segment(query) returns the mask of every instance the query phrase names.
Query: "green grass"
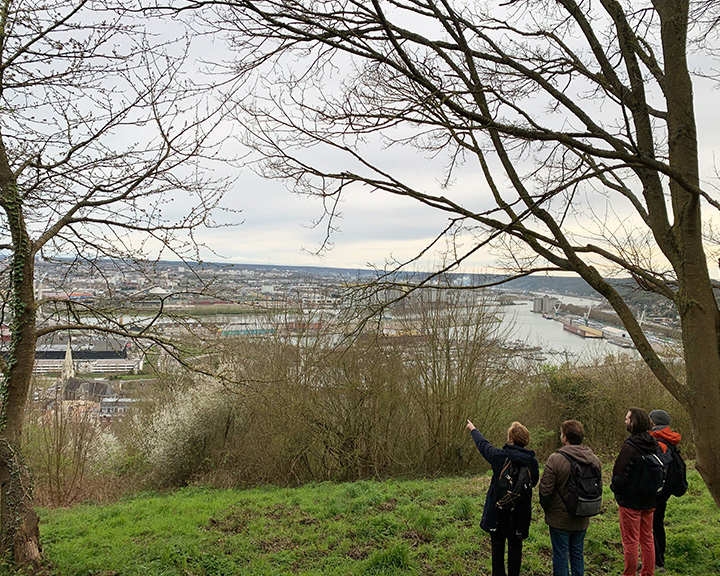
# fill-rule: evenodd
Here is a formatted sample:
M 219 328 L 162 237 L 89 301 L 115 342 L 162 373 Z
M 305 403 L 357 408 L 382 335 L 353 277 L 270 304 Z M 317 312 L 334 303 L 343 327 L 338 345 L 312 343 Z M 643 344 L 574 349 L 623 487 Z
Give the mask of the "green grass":
M 487 477 L 375 482 L 366 481 L 344 484 L 322 483 L 287 489 L 268 487 L 244 490 L 185 489 L 171 494 L 135 496 L 107 506 L 81 505 L 71 509 L 41 510 L 41 537 L 51 574 L 66 576 L 161 575 L 165 576 L 196 575 L 438 575 L 490 574 L 489 537 L 479 527 L 484 495 L 489 481 Z M 669 501 L 667 515 L 668 548 L 666 563 L 669 575 L 699 575 L 720 574 L 720 514 L 696 472 L 690 472 L 690 491 L 685 497 Z M 619 575 L 622 571 L 622 553 L 616 507 L 608 491 L 603 515 L 592 520 L 586 541 L 586 575 Z M 535 504 L 533 525 L 524 546 L 523 575 L 535 576 L 551 574 L 551 543 L 539 506 Z

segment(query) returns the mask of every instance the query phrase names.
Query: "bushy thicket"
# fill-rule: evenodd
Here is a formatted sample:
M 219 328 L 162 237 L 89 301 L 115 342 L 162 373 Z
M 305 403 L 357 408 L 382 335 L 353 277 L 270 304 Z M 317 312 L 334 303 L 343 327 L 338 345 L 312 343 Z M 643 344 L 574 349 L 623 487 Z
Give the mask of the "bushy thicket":
M 495 445 L 503 445 L 508 424 L 520 419 L 531 430 L 531 444 L 542 461 L 559 446 L 559 424 L 572 417 L 584 421 L 588 444 L 611 461 L 626 436 L 624 420 L 628 407 L 662 408 L 673 414 L 673 427 L 685 435 L 685 454 L 692 457 L 691 432 L 686 414 L 638 359 L 610 357 L 593 365 L 536 365 L 503 349 L 493 309 L 425 306 L 412 315 L 412 324 L 387 336 L 367 330 L 348 345 L 340 346 L 337 335 L 313 333 L 271 338 L 220 338 L 213 357 L 204 358 L 204 370 L 224 376 L 220 379 L 181 371 L 166 374 L 143 407 L 112 429 L 123 450 L 98 461 L 92 457 L 101 436 L 84 436 L 94 447 L 85 451 L 37 440 L 49 431 L 39 421 L 30 427 L 35 439 L 30 453 L 41 493 L 56 493 L 63 482 L 70 497 L 44 499 L 60 503 L 78 498 L 84 478 L 105 478 L 109 487 L 132 479 L 135 488 L 178 487 L 192 482 L 228 486 L 268 483 L 289 484 L 320 480 L 352 480 L 375 477 L 466 474 L 488 469 L 464 428 L 468 417 Z M 79 476 L 52 471 L 57 470 L 80 470 Z M 77 435 L 67 446 L 81 445 Z
M 672 415 L 672 428 L 683 435 L 682 450 L 684 455 L 692 457 L 694 453 L 690 420 L 682 407 L 658 382 L 644 363 L 628 354 L 620 357 L 609 357 L 590 365 L 543 365 L 536 376 L 536 383 L 529 391 L 527 401 L 529 408 L 523 415 L 524 421 L 530 428 L 535 438 L 534 447 L 543 456 L 557 448 L 559 424 L 566 419 L 578 419 L 584 423 L 587 444 L 607 460 L 613 459 L 627 435 L 624 420 L 628 408 L 637 406 L 649 412 L 654 409 L 663 409 Z
M 497 324 L 487 310 L 477 308 L 469 316 L 466 309 L 426 309 L 416 327 L 392 338 L 366 332 L 347 346 L 339 346 L 329 337 L 302 335 L 264 340 L 229 339 L 219 351 L 215 367 L 238 383 L 230 386 L 203 382 L 194 384 L 151 414 L 137 415 L 134 426 L 135 447 L 161 483 L 175 484 L 200 477 L 222 485 L 265 482 L 283 483 L 316 480 L 341 480 L 411 474 L 450 474 L 479 469 L 480 463 L 473 445 L 469 444 L 464 422 L 470 417 L 492 436 L 501 436 L 517 398 L 515 392 L 525 386 L 524 376 L 513 367 L 514 358 L 497 347 Z M 159 450 L 180 442 L 184 447 Z
M 690 426 L 684 411 L 659 384 L 642 362 L 629 356 L 609 357 L 593 365 L 535 365 L 499 347 L 498 325 L 486 309 L 424 308 L 415 315 L 413 326 L 390 338 L 368 332 L 345 347 L 331 346 L 332 338 L 304 335 L 287 338 L 226 340 L 215 361 L 218 369 L 238 382 L 230 386 L 199 379 L 149 414 L 135 418 L 133 447 L 150 471 L 148 477 L 165 486 L 195 481 L 224 486 L 263 483 L 298 483 L 317 480 L 350 480 L 373 477 L 475 473 L 487 469 L 464 428 L 468 417 L 497 445 L 503 445 L 508 424 L 519 419 L 531 428 L 532 446 L 542 460 L 559 446 L 559 425 L 564 419 L 577 418 L 585 423 L 588 443 L 608 460 L 613 458 L 625 437 L 624 416 L 630 406 L 665 409 L 674 416 L 673 427 L 685 435 L 685 454 L 692 455 Z

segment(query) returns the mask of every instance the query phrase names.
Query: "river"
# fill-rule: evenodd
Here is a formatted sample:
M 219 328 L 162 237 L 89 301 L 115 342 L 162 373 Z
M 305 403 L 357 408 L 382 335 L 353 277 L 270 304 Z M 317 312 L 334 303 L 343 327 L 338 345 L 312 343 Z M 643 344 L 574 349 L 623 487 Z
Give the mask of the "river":
M 549 361 L 560 362 L 567 360 L 571 361 L 588 362 L 595 358 L 623 354 L 638 354 L 633 350 L 619 347 L 599 338 L 585 338 L 565 330 L 561 322 L 545 318 L 539 313 L 532 312 L 532 301 L 519 301 L 516 305 L 502 307 L 501 328 L 508 333 L 506 339 L 510 341 L 520 341 L 527 346 L 540 349 L 538 353 Z M 556 297 L 564 304 L 572 304 L 580 306 L 597 306 L 597 301 L 570 297 Z
M 621 348 L 601 338 L 585 338 L 565 330 L 561 322 L 543 318 L 542 314 L 532 312 L 532 298 L 528 297 L 524 300 L 516 300 L 517 304 L 499 307 L 496 312 L 501 319 L 500 324 L 501 337 L 509 343 L 521 343 L 526 348 L 536 348 L 533 354 L 538 360 L 559 363 L 566 361 L 581 362 L 590 362 L 596 358 L 603 358 L 609 355 L 638 354 L 632 349 Z M 321 323 L 322 317 L 328 311 L 322 311 L 304 315 L 294 314 L 288 315 L 237 315 L 219 316 L 213 319 L 229 332 L 236 330 L 238 334 L 270 332 L 275 330 L 261 330 L 275 327 L 290 320 L 302 323 Z M 555 296 L 562 303 L 585 307 L 598 306 L 598 301 L 564 296 Z M 310 330 L 309 334 L 314 335 L 314 331 Z

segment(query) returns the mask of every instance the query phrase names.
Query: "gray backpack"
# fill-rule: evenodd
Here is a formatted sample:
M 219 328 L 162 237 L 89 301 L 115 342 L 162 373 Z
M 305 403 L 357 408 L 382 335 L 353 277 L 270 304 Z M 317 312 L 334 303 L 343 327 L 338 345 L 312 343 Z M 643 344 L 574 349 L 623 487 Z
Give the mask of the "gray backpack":
M 602 497 L 602 479 L 601 468 L 593 462 L 581 462 L 565 452 L 559 452 L 570 462 L 570 474 L 568 482 L 568 493 L 567 498 L 563 500 L 567 510 L 572 515 L 582 517 L 589 517 L 601 513 Z

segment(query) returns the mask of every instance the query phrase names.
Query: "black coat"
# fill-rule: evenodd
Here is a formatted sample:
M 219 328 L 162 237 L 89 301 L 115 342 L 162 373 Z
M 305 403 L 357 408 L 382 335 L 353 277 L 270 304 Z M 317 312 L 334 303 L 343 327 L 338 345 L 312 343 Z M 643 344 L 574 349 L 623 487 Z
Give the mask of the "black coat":
M 624 442 L 614 465 L 610 489 L 614 492 L 615 498 L 619 506 L 635 510 L 649 510 L 656 508 L 657 494 L 643 490 L 640 482 L 641 466 L 641 454 L 655 454 L 658 448 L 657 441 L 647 432 L 642 432 L 637 434 L 633 434 Z
M 472 430 L 471 434 L 479 451 L 492 467 L 493 474 L 490 486 L 487 493 L 480 527 L 487 532 L 494 533 L 507 538 L 527 538 L 531 519 L 531 500 L 529 499 L 513 511 L 501 510 L 496 507 L 495 488 L 501 470 L 508 457 L 514 464 L 525 465 L 529 466 L 530 473 L 533 486 L 537 485 L 539 478 L 539 467 L 534 451 L 510 444 L 505 444 L 502 449 L 492 446 L 486 438 L 477 430 Z

